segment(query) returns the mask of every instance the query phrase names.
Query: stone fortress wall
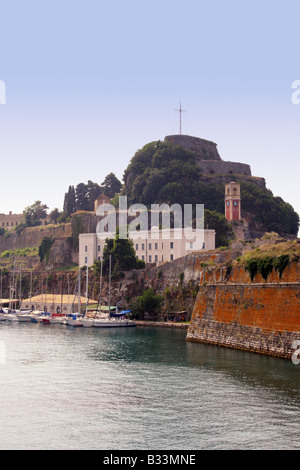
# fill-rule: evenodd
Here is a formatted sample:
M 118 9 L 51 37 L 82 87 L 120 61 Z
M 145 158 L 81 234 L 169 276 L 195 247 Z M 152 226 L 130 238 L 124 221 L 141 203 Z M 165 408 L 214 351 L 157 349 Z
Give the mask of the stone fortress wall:
M 165 137 L 165 141 L 182 147 L 186 150 L 193 152 L 196 155 L 198 164 L 202 170 L 203 174 L 209 175 L 212 174 L 228 174 L 252 176 L 250 165 L 244 163 L 223 161 L 220 156 L 217 149 L 217 144 L 211 141 L 187 135 L 172 135 Z

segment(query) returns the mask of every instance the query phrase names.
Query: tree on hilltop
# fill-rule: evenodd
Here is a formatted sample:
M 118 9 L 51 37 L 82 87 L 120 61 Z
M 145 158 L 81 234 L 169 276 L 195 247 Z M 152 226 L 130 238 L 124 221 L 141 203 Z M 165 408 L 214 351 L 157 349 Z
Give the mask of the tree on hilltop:
M 41 219 L 45 219 L 47 215 L 48 206 L 46 204 L 42 204 L 41 201 L 35 201 L 32 205 L 25 208 L 24 213 L 24 220 L 25 224 L 29 227 L 41 225 Z
M 105 178 L 101 185 L 101 189 L 103 193 L 107 196 L 112 199 L 113 197 L 121 191 L 122 185 L 118 178 L 116 177 L 114 173 L 110 172 Z

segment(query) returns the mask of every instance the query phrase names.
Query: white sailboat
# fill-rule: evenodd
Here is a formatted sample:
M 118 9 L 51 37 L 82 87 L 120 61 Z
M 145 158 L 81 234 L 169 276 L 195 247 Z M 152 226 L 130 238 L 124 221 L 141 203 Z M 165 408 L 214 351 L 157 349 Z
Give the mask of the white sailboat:
M 128 311 L 112 316 L 111 311 L 111 256 L 110 254 L 109 263 L 109 312 L 107 318 L 95 318 L 93 326 L 97 328 L 124 327 L 132 327 L 137 325 L 134 321 L 124 318 Z M 101 304 L 101 296 L 100 298 L 100 306 Z
M 87 315 L 87 311 L 89 299 L 88 292 L 88 259 L 87 257 L 86 274 L 86 302 L 85 311 L 83 316 L 80 321 L 81 321 L 83 326 L 86 327 L 93 327 L 94 325 L 94 319 L 88 317 Z
M 78 287 L 77 291 L 78 299 L 78 308 L 79 312 L 75 313 L 74 313 L 69 312 L 68 316 L 67 314 L 66 325 L 67 325 L 75 327 L 83 327 L 81 311 L 81 295 L 80 291 L 81 273 L 80 268 L 79 266 L 78 279 Z M 74 294 L 74 298 L 75 300 L 75 296 Z

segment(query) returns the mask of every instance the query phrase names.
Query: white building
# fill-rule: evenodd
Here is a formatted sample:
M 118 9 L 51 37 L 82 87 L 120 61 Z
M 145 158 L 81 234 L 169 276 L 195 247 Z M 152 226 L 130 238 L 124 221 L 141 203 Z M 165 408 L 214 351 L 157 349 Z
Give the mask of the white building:
M 138 258 L 148 263 L 154 263 L 159 264 L 176 259 L 191 253 L 203 250 L 207 251 L 215 249 L 215 230 L 199 230 L 196 235 L 195 232 L 190 232 L 186 229 L 177 228 L 173 229 L 164 229 L 160 230 L 153 226 L 151 231 L 137 231 L 129 233 L 129 237 L 132 241 Z M 95 260 L 100 260 L 103 253 L 106 238 L 111 238 L 110 233 L 98 235 L 97 233 L 79 234 L 79 266 L 92 266 Z

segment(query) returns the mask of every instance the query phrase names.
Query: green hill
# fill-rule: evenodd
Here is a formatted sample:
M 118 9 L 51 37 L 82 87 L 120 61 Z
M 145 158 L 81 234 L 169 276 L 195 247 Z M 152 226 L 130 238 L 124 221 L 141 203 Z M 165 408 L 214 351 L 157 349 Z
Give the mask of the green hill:
M 251 172 L 243 172 L 247 165 L 213 160 L 208 161 L 205 154 L 202 159 L 200 154 L 176 144 L 168 140 L 163 141 L 155 141 L 147 144 L 135 153 L 124 173 L 124 186 L 121 194 L 128 196 L 128 204 L 141 203 L 150 208 L 151 204 L 204 204 L 205 210 L 216 211 L 224 216 L 224 186 L 231 181 L 235 181 L 241 184 L 241 194 L 242 218 L 246 220 L 252 230 L 262 232 L 275 232 L 283 234 L 295 235 L 298 233 L 299 217 L 290 204 L 286 202 L 280 197 L 275 197 L 271 191 L 265 187 L 265 179 L 251 176 Z M 241 172 L 233 174 L 232 168 Z M 201 166 L 201 160 L 205 160 L 205 166 Z M 206 142 L 201 139 L 192 138 L 190 139 Z M 209 167 L 209 171 L 204 169 Z

